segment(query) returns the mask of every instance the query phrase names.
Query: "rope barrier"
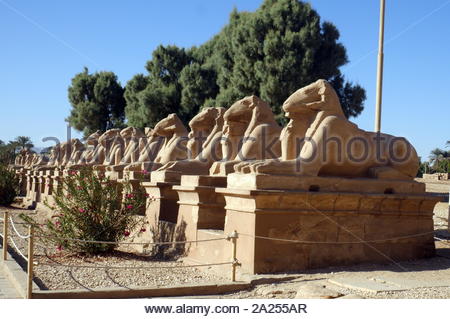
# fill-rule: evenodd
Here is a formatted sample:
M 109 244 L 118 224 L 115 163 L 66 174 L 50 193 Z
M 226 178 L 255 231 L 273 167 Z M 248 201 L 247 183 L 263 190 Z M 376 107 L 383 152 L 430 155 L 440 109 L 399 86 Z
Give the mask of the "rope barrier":
M 12 236 L 9 237 L 9 238 L 12 244 L 19 255 L 21 255 L 28 263 L 28 257 L 25 256 L 18 247 L 14 240 Z
M 435 236 L 434 239 L 439 240 L 437 241 L 450 242 L 450 239 L 445 238 L 447 239 L 442 239 L 438 237 Z
M 269 240 L 287 242 L 306 244 L 353 244 L 372 243 L 390 241 L 402 239 L 418 237 L 427 235 L 432 234 L 434 234 L 434 231 L 430 232 L 428 232 L 417 234 L 416 234 L 405 236 L 396 237 L 385 239 L 372 240 L 366 241 L 341 242 L 333 242 L 327 241 L 329 242 L 313 241 L 305 241 L 289 239 L 280 238 L 276 238 L 263 236 L 259 236 L 242 233 L 239 233 L 239 235 L 253 238 Z
M 86 240 L 71 238 L 63 238 L 59 237 L 47 236 L 38 235 L 33 237 L 38 238 L 42 238 L 58 240 L 65 241 L 71 241 L 89 243 L 106 244 L 110 244 L 133 245 L 163 245 L 182 244 L 202 242 L 206 242 L 224 240 L 228 240 L 228 237 L 215 238 L 211 239 L 196 240 L 186 241 L 161 242 L 157 242 L 153 243 L 149 242 L 120 242 L 104 241 Z
M 18 230 L 16 229 L 14 221 L 11 216 L 10 219 L 11 225 L 13 229 L 18 236 L 23 239 L 28 239 L 30 236 L 29 235 L 25 236 L 20 234 Z
M 429 232 L 427 232 L 403 236 L 389 238 L 385 239 L 381 239 L 362 241 L 333 242 L 321 241 L 306 241 L 290 239 L 269 237 L 265 236 L 259 236 L 242 233 L 239 233 L 239 235 L 255 238 L 269 240 L 288 242 L 296 243 L 311 244 L 350 244 L 373 243 L 379 242 L 392 241 L 402 239 L 412 238 L 419 237 L 431 234 L 434 234 L 434 230 Z M 210 239 L 198 240 L 184 241 L 162 242 L 157 242 L 153 243 L 149 242 L 132 242 L 128 243 L 124 242 L 99 241 L 91 240 L 86 240 L 71 238 L 66 238 L 47 236 L 35 236 L 36 238 L 57 239 L 55 240 L 70 241 L 103 244 L 110 244 L 133 245 L 163 245 L 180 244 L 184 244 L 200 242 L 206 242 L 224 240 L 228 240 L 230 237 L 225 237 Z M 25 239 L 29 237 L 26 235 Z

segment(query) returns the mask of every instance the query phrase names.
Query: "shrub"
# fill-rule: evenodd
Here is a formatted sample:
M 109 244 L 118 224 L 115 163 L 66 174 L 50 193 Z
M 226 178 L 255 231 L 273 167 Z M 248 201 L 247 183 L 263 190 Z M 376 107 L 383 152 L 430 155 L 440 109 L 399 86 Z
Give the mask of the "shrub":
M 0 164 L 0 205 L 4 205 L 6 206 L 10 205 L 18 194 L 18 186 L 19 184 L 18 179 L 14 171 L 8 168 L 7 166 Z
M 118 242 L 129 236 L 131 231 L 139 226 L 135 217 L 145 206 L 147 196 L 143 189 L 133 190 L 131 185 L 127 180 L 123 183 L 117 183 L 99 175 L 90 169 L 84 169 L 79 171 L 71 171 L 68 176 L 63 179 L 62 186 L 53 196 L 55 204 L 50 206 L 46 201 L 45 205 L 52 209 L 55 213 L 44 225 L 39 225 L 31 216 L 21 215 L 25 221 L 35 226 L 36 232 L 46 243 L 57 246 L 57 250 L 67 250 L 71 252 L 94 254 L 111 251 L 118 246 L 114 244 L 107 244 L 65 240 L 69 238 L 74 238 L 79 240 L 96 241 Z

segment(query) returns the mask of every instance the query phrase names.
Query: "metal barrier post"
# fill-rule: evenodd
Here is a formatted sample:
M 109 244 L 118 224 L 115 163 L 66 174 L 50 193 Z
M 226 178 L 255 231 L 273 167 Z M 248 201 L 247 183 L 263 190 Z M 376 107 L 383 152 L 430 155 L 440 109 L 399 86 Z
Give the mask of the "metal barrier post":
M 232 268 L 231 279 L 234 283 L 236 280 L 236 267 L 238 266 L 237 257 L 236 259 L 237 249 L 237 242 L 238 234 L 235 229 L 232 234 L 229 237 L 231 241 L 232 245 L 232 258 L 231 263 L 232 261 Z
M 29 230 L 28 253 L 27 277 L 27 299 L 31 299 L 32 297 L 32 293 L 33 273 L 33 266 L 34 260 L 33 262 L 34 244 L 34 230 L 32 226 L 29 226 Z
M 8 240 L 8 222 L 9 214 L 6 210 L 4 213 L 3 230 L 3 260 L 6 261 L 7 259 Z
M 450 232 L 450 188 L 449 190 L 449 201 L 448 206 L 449 204 L 448 209 L 447 223 L 448 227 L 448 232 Z

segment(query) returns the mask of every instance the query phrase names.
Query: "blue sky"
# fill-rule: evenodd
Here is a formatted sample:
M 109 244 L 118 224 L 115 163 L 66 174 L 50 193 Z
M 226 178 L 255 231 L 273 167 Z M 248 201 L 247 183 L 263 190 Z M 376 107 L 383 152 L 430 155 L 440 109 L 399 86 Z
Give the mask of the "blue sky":
M 262 0 L 222 1 L 201 0 L 129 1 L 84 0 L 74 1 L 43 0 L 39 1 L 11 0 L 0 0 L 0 37 L 1 41 L 0 60 L 0 140 L 7 141 L 19 135 L 30 136 L 36 146 L 51 146 L 51 142 L 43 143 L 41 139 L 51 135 L 65 140 L 66 128 L 65 118 L 69 114 L 70 106 L 67 99 L 67 89 L 73 76 L 87 66 L 90 71 L 114 70 L 123 86 L 136 73 L 145 72 L 144 66 L 154 48 L 160 44 L 174 44 L 185 47 L 201 44 L 218 32 L 228 21 L 229 14 L 234 6 L 239 10 L 253 11 L 260 6 Z M 382 132 L 408 137 L 422 157 L 427 157 L 431 149 L 444 146 L 446 140 L 450 140 L 450 89 L 448 79 L 450 72 L 450 0 L 387 0 L 386 9 L 384 89 L 383 101 Z M 350 61 L 342 70 L 346 78 L 363 86 L 368 93 L 364 111 L 354 122 L 364 129 L 373 131 L 379 11 L 379 0 L 310 0 L 311 5 L 318 11 L 322 18 L 335 24 L 339 30 Z

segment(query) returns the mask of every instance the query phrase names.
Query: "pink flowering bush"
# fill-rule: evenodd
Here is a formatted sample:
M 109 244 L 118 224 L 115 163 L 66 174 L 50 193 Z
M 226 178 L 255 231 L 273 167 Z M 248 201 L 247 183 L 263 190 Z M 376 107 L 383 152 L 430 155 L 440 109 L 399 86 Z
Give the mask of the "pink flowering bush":
M 55 247 L 58 251 L 63 250 L 76 253 L 83 253 L 94 254 L 110 251 L 117 247 L 117 244 L 83 242 L 87 241 L 97 241 L 118 242 L 130 236 L 130 229 L 143 229 L 136 217 L 145 207 L 147 196 L 143 189 L 133 190 L 130 182 L 117 183 L 99 175 L 90 169 L 85 169 L 75 173 L 71 173 L 62 181 L 62 187 L 54 196 L 54 205 L 45 204 L 56 213 L 46 223 L 44 227 L 40 225 L 29 216 L 21 215 L 25 221 L 35 226 L 35 232 L 51 247 Z M 70 238 L 83 241 L 66 240 Z

